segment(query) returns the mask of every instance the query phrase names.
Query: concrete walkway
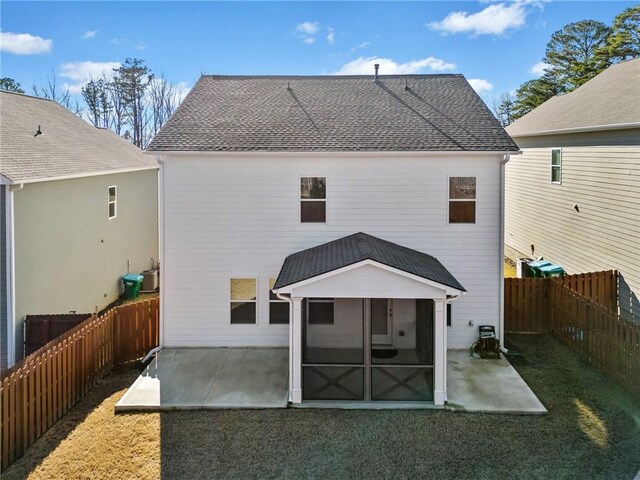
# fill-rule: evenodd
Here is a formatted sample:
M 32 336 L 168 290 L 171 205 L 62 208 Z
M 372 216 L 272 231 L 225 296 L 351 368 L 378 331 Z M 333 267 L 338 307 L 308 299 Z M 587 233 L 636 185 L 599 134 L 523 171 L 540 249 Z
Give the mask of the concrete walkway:
M 288 365 L 288 349 L 266 348 L 184 348 L 180 349 L 163 349 L 128 390 L 115 407 L 116 412 L 148 410 L 153 411 L 173 409 L 274 408 L 283 408 L 287 407 Z
M 531 414 L 544 414 L 548 412 L 533 392 L 507 360 L 502 357 L 495 360 L 472 358 L 467 350 L 448 350 L 447 394 L 448 398 L 447 409 L 457 411 L 492 413 Z

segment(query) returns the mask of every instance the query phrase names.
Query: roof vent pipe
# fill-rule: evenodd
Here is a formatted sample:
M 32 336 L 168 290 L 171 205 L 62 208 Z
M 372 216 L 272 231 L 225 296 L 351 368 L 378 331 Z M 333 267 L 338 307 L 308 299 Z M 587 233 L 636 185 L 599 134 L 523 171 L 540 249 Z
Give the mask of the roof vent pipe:
M 375 70 L 374 76 L 374 80 L 372 81 L 377 82 L 378 80 L 378 76 L 379 64 L 374 64 L 374 72 Z

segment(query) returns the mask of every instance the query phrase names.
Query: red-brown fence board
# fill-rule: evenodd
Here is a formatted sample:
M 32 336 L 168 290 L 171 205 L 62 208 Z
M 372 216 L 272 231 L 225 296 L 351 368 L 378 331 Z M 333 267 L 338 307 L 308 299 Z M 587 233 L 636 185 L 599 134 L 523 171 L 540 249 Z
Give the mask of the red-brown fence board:
M 39 438 L 76 403 L 85 396 L 94 384 L 116 364 L 141 358 L 158 344 L 159 320 L 159 298 L 113 308 L 97 318 L 93 316 L 45 345 L 21 361 L 5 373 L 0 385 L 0 458 L 2 470 L 24 454 L 27 448 Z

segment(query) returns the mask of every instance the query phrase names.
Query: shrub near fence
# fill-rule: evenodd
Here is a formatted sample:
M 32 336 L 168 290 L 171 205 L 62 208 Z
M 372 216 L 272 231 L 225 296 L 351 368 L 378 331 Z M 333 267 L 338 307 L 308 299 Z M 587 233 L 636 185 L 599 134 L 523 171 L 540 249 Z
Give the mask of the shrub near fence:
M 96 382 L 116 364 L 141 358 L 158 344 L 159 328 L 159 299 L 156 298 L 114 308 L 99 317 L 92 317 L 47 344 L 17 364 L 5 374 L 0 387 L 0 445 L 2 470 L 24 454 L 27 448 L 41 436 L 94 386 Z

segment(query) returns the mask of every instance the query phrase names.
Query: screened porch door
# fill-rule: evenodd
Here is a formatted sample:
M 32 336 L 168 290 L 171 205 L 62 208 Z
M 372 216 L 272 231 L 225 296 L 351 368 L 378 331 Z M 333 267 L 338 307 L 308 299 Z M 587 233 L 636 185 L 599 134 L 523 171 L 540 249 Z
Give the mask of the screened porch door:
M 372 298 L 370 301 L 371 333 L 373 346 L 383 346 L 393 347 L 392 330 L 392 318 L 393 314 L 392 307 L 392 300 L 388 299 Z

